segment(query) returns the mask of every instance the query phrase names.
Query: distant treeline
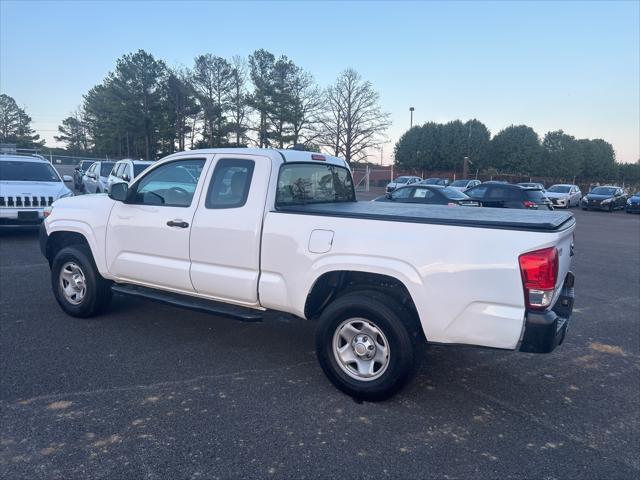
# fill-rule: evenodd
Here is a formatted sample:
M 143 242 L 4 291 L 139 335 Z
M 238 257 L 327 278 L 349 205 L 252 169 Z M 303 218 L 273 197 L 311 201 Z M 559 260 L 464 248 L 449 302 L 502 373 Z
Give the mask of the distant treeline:
M 465 156 L 469 159 L 469 171 L 494 174 L 505 173 L 529 176 L 564 178 L 568 180 L 576 178 L 601 179 L 605 180 L 620 179 L 630 182 L 640 182 L 640 164 L 617 163 L 612 145 L 601 139 L 578 139 L 559 130 L 546 133 L 542 140 L 532 128 L 524 125 L 512 125 L 500 131 L 492 139 L 488 128 L 481 122 L 475 119 L 463 123 L 458 120 L 442 124 L 430 122 L 413 128 L 404 133 L 395 146 L 395 164 L 400 168 L 415 171 L 462 171 Z
M 207 53 L 196 57 L 192 66 L 185 68 L 170 68 L 161 60 L 142 50 L 122 56 L 104 80 L 86 93 L 78 110 L 61 122 L 56 140 L 63 143 L 70 154 L 119 157 L 154 158 L 186 149 L 228 146 L 251 146 L 286 148 L 296 145 L 309 149 L 323 148 L 350 161 L 366 158 L 367 151 L 380 143 L 389 124 L 389 115 L 380 109 L 378 92 L 354 70 L 346 69 L 331 86 L 323 88 L 317 85 L 311 75 L 285 56 L 278 57 L 261 48 L 245 58 L 237 57 L 227 59 Z

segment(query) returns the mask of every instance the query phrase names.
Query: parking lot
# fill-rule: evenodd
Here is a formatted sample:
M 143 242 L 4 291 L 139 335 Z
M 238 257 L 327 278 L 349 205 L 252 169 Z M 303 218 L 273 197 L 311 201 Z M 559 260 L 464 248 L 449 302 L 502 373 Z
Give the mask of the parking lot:
M 314 358 L 313 323 L 274 316 L 263 323 L 247 324 L 131 298 L 115 297 L 110 313 L 89 321 L 68 317 L 58 308 L 51 292 L 48 266 L 39 251 L 36 232 L 0 232 L 0 388 L 1 400 L 0 477 L 8 479 L 61 478 L 312 478 L 637 478 L 640 472 L 640 216 L 573 210 L 578 222 L 573 270 L 576 275 L 576 307 L 566 342 L 549 356 L 464 347 L 431 346 L 416 379 L 402 393 L 383 403 L 358 403 L 331 387 Z

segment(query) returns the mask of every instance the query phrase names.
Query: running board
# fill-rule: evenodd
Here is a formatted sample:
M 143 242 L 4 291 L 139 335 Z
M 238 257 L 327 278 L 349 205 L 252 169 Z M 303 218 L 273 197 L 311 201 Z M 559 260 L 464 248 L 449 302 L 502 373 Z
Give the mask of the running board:
M 262 312 L 251 308 L 233 305 L 221 302 L 199 298 L 177 293 L 162 291 L 130 284 L 113 284 L 111 288 L 114 293 L 143 298 L 175 306 L 222 316 L 227 317 L 247 322 L 261 322 L 263 318 Z

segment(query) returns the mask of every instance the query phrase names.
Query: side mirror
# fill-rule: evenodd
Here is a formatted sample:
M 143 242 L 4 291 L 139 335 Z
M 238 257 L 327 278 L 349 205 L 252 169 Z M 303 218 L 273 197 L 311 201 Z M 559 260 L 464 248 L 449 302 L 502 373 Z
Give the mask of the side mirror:
M 128 183 L 117 183 L 112 185 L 110 189 L 109 196 L 113 200 L 122 202 L 126 201 L 128 193 Z
M 63 181 L 66 182 L 71 182 L 73 181 L 73 177 L 69 175 L 63 175 Z

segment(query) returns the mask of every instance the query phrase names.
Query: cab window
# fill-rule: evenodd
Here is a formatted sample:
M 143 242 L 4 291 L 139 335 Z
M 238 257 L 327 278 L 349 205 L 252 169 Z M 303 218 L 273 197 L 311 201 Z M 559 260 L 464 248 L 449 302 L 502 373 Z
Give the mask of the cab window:
M 170 162 L 159 167 L 150 172 L 133 186 L 127 203 L 163 206 L 190 207 L 198 181 L 205 163 L 205 159 L 184 159 Z

